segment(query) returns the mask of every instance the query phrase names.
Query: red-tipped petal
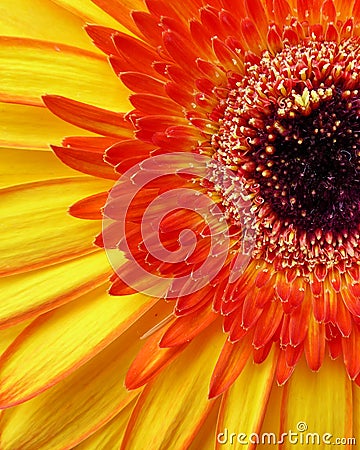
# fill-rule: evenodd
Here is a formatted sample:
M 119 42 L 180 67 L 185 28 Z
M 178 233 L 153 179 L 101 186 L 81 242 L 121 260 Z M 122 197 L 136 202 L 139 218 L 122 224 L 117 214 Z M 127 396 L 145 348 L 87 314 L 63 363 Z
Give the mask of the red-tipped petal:
M 103 109 L 63 97 L 55 95 L 45 95 L 43 100 L 48 109 L 62 119 L 72 124 L 90 131 L 107 136 L 122 138 L 130 137 L 133 132 L 131 124 L 125 121 L 124 114 Z
M 164 334 L 160 342 L 160 347 L 175 347 L 189 342 L 218 318 L 218 314 L 212 312 L 211 307 L 203 308 L 199 311 L 196 311 L 191 314 L 178 318 L 175 321 Z
M 280 386 L 284 385 L 288 380 L 294 371 L 295 367 L 296 366 L 289 366 L 286 361 L 286 356 L 284 351 L 283 350 L 280 354 L 276 370 L 276 374 L 275 377 L 278 384 Z
M 280 302 L 276 300 L 272 302 L 267 304 L 264 309 L 262 314 L 259 319 L 256 325 L 254 336 L 253 343 L 256 348 L 260 348 L 268 343 L 276 332 L 281 322 L 283 315 L 282 307 Z
M 314 371 L 318 371 L 322 365 L 325 353 L 325 326 L 323 323 L 321 324 L 315 320 L 313 316 L 311 316 L 307 336 L 305 340 L 305 345 L 304 349 L 307 362 L 310 369 Z
M 145 344 L 137 355 L 130 367 L 126 375 L 125 384 L 128 389 L 135 389 L 147 383 L 176 357 L 179 355 L 186 346 L 186 344 L 180 346 L 169 348 L 160 348 L 158 343 L 165 330 L 161 329 L 147 339 Z
M 118 179 L 118 175 L 115 173 L 113 168 L 103 160 L 103 152 L 99 149 L 95 149 L 91 152 L 89 148 L 80 148 L 64 147 L 52 146 L 53 151 L 60 159 L 62 161 L 69 166 L 83 173 L 102 178 L 110 179 L 114 180 Z
M 69 212 L 72 216 L 84 219 L 93 220 L 100 220 L 103 218 L 102 209 L 106 202 L 108 196 L 108 192 L 103 192 L 80 200 L 74 204 L 69 208 Z
M 250 333 L 241 340 L 235 343 L 233 343 L 226 341 L 224 345 L 214 370 L 210 383 L 209 398 L 213 398 L 219 395 L 228 389 L 236 379 L 244 368 L 249 357 L 252 351 L 251 338 L 252 340 L 252 334 Z
M 352 332 L 348 338 L 342 339 L 342 348 L 344 357 L 344 361 L 348 375 L 353 380 L 356 378 L 360 371 L 360 354 L 359 354 L 360 336 L 359 327 L 354 325 Z

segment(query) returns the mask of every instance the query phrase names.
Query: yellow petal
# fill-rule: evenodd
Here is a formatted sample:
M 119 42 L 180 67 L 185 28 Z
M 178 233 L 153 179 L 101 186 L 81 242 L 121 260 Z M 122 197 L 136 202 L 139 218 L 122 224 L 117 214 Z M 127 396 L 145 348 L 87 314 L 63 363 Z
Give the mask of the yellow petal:
M 25 327 L 29 325 L 30 321 L 27 321 L 12 327 L 2 330 L 0 330 L 0 356 L 6 349 L 23 330 Z
M 124 379 L 127 368 L 142 344 L 139 338 L 147 329 L 155 324 L 154 318 L 161 319 L 162 304 L 154 307 L 126 332 L 114 342 L 91 360 L 68 377 L 42 394 L 27 402 L 5 411 L 0 424 L 1 444 L 3 449 L 50 450 L 70 448 L 86 438 L 109 421 L 137 396 L 139 391 L 128 392 L 124 387 Z
M 120 82 L 111 69 L 107 61 L 104 57 L 88 51 L 60 44 L 36 40 L 7 37 L 0 37 L 0 65 L 1 71 L 0 100 L 12 103 L 20 103 L 32 105 L 42 105 L 41 95 L 52 94 L 62 95 L 80 101 L 116 111 L 126 111 L 129 107 L 127 90 Z
M 110 27 L 114 27 L 122 31 L 126 30 L 114 19 L 102 9 L 97 6 L 90 0 L 52 0 L 57 4 L 70 11 L 80 17 L 86 22 L 97 23 L 95 24 L 104 25 Z
M 64 164 L 51 152 L 32 150 L 27 149 L 25 150 L 6 148 L 0 147 L 0 188 L 8 187 L 23 183 L 28 183 L 43 180 L 49 178 L 79 177 L 79 173 Z
M 144 442 L 149 449 L 175 449 L 186 448 L 193 439 L 206 417 L 214 401 L 209 401 L 207 397 L 211 373 L 225 338 L 223 332 L 217 327 L 212 326 L 195 339 L 172 364 L 165 369 L 153 382 L 146 386 L 137 403 L 124 438 L 122 449 L 140 450 L 144 448 Z
M 262 436 L 261 440 L 256 449 L 259 450 L 278 450 L 278 445 L 276 442 L 277 438 L 280 434 L 280 410 L 283 388 L 274 383 L 273 388 L 272 386 L 270 397 L 267 404 L 266 411 L 260 434 Z
M 212 404 L 212 408 L 208 416 L 205 421 L 202 425 L 194 440 L 191 443 L 188 449 L 189 450 L 209 449 L 213 449 L 216 436 L 217 425 L 218 415 L 220 404 L 220 397 L 215 400 L 216 401 Z
M 76 445 L 76 450 L 103 450 L 116 449 L 120 448 L 126 426 L 135 404 L 135 401 L 133 401 L 127 406 L 108 423 L 95 433 L 77 446 Z
M 0 290 L 2 294 L 2 300 L 0 304 L 0 329 L 48 311 L 71 301 L 102 284 L 106 281 L 111 272 L 106 255 L 100 250 L 81 257 L 59 264 L 21 274 L 0 278 Z
M 73 302 L 47 314 L 35 320 L 4 354 L 0 361 L 0 403 L 1 407 L 7 407 L 27 400 L 53 385 L 93 357 L 120 335 L 137 319 L 157 301 L 144 296 L 138 295 L 123 297 L 110 297 L 106 290 L 107 285 L 104 285 Z
M 353 421 L 353 438 L 354 436 L 359 444 L 360 440 L 360 387 L 354 383 L 353 384 L 353 410 L 354 414 Z
M 0 103 L 0 146 L 8 147 L 50 150 L 50 144 L 57 145 L 61 144 L 62 140 L 65 136 L 82 135 L 94 135 L 93 133 L 83 130 L 64 121 L 58 118 L 45 108 L 18 104 L 4 103 Z
M 297 434 L 297 438 L 314 442 L 317 448 L 324 450 L 329 448 L 336 438 L 347 438 L 353 436 L 352 423 L 353 410 L 352 397 L 352 383 L 349 379 L 344 368 L 343 362 L 339 359 L 335 361 L 326 358 L 319 372 L 314 373 L 309 370 L 304 361 L 298 364 L 293 375 L 285 386 L 282 404 L 282 432 L 286 433 L 290 430 Z M 285 438 L 283 449 L 294 449 L 294 441 L 290 442 L 289 438 Z M 352 448 L 347 445 L 342 448 Z
M 0 251 L 1 255 L 0 270 L 0 275 L 8 275 L 18 273 L 71 259 L 79 255 L 91 252 L 97 248 L 92 245 L 93 238 L 99 231 L 101 223 L 97 221 L 91 222 L 73 218 L 66 213 L 68 206 L 81 198 L 109 189 L 109 184 L 104 181 L 85 177 L 74 177 L 30 183 L 0 190 L 0 201 L 2 205 L 2 219 L 0 223 Z
M 0 7 L 0 27 L 2 35 L 34 38 L 74 45 L 87 49 L 93 49 L 93 46 L 83 29 L 84 21 L 78 17 L 64 9 L 56 5 L 51 0 L 33 0 L 29 1 L 19 0 L 1 0 Z
M 220 410 L 218 426 L 216 448 L 219 449 L 249 449 L 254 447 L 249 442 L 248 437 L 253 433 L 259 433 L 266 409 L 273 382 L 277 360 L 277 356 L 276 352 L 272 351 L 267 358 L 264 363 L 258 365 L 249 360 L 243 371 L 230 389 L 224 395 Z M 247 437 L 236 438 L 232 440 L 230 434 L 233 433 L 239 434 L 244 433 Z M 241 407 L 238 406 L 241 401 Z
M 139 10 L 141 11 L 146 10 L 146 5 L 144 1 L 140 0 L 93 0 L 93 2 L 117 20 L 121 24 L 133 32 L 138 35 L 141 34 L 138 29 L 135 25 L 130 15 L 131 11 L 135 10 Z M 115 29 L 119 29 L 118 25 Z

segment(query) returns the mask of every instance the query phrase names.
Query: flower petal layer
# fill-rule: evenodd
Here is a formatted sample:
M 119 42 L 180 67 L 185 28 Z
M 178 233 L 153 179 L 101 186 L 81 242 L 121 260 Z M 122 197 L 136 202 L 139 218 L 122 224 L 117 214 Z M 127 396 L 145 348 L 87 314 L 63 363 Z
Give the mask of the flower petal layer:
M 59 7 L 50 0 L 33 0 L 30 2 L 23 0 L 2 0 L 0 6 L 0 22 L 1 34 L 5 35 L 23 37 L 53 41 L 66 44 L 71 44 L 75 42 L 79 47 L 91 50 L 93 48 L 82 29 L 84 21 L 63 8 Z
M 142 347 L 139 338 L 148 328 L 154 325 L 154 318 L 162 317 L 162 305 L 154 307 L 113 343 L 68 377 L 50 389 L 25 403 L 4 411 L 0 423 L 1 446 L 5 448 L 37 450 L 49 450 L 71 448 L 86 438 L 100 428 L 117 414 L 137 396 L 139 391 L 128 392 L 124 386 L 124 378 L 128 367 L 134 355 Z
M 29 399 L 50 387 L 93 357 L 120 335 L 157 301 L 150 298 L 139 295 L 111 299 L 104 285 L 76 300 L 37 319 L 19 336 L 3 355 L 0 360 L 0 377 L 1 381 L 0 396 L 0 406 L 7 407 Z
M 343 363 L 339 360 L 333 361 L 326 357 L 320 372 L 314 373 L 309 370 L 303 360 L 299 363 L 295 372 L 285 386 L 282 404 L 281 419 L 282 428 L 281 433 L 289 430 L 300 431 L 301 426 L 307 433 L 317 433 L 321 436 L 327 433 L 331 433 L 333 437 L 351 437 L 353 433 L 352 427 L 353 421 L 352 384 L 346 373 Z M 286 439 L 283 449 L 290 449 L 294 446 Z
M 59 96 L 49 95 L 43 98 L 44 103 L 51 112 L 69 123 L 105 136 L 111 136 L 125 139 L 132 137 L 134 132 L 132 127 L 129 122 L 125 122 L 124 115 L 119 113 L 113 112 L 106 109 L 97 108 L 90 105 L 79 102 Z
M 0 278 L 0 290 L 2 294 L 2 301 L 0 305 L 0 329 L 39 315 L 71 301 L 104 283 L 107 279 L 111 272 L 106 256 L 103 252 L 97 251 L 88 255 L 65 262 L 36 270 L 7 277 Z
M 102 9 L 97 6 L 95 1 L 87 0 L 52 0 L 54 3 L 59 5 L 76 15 L 82 18 L 86 22 L 90 22 L 112 27 L 117 26 L 115 27 L 119 28 L 119 23 L 110 15 L 106 13 L 104 9 Z
M 245 433 L 249 436 L 252 433 L 259 433 L 261 428 L 265 413 L 271 389 L 273 385 L 275 371 L 277 360 L 277 355 L 275 351 L 272 351 L 264 363 L 254 366 L 254 362 L 250 360 L 243 371 L 230 389 L 225 393 L 221 403 L 218 427 L 218 433 L 223 433 L 226 427 L 230 431 L 240 430 L 241 433 Z M 216 448 L 227 449 L 234 448 L 229 439 L 225 444 L 218 440 Z
M 0 250 L 2 257 L 0 265 L 0 275 L 8 275 L 23 272 L 73 258 L 79 255 L 88 253 L 95 250 L 91 243 L 93 238 L 99 230 L 99 223 L 90 224 L 66 215 L 68 205 L 82 197 L 90 195 L 98 191 L 102 191 L 109 187 L 105 181 L 92 179 L 85 177 L 75 177 L 31 183 L 1 190 L 0 195 L 3 211 L 3 218 L 0 228 L 1 233 Z
M 109 67 L 106 59 L 94 53 L 66 45 L 36 40 L 11 37 L 0 37 L 0 61 L 1 73 L 0 100 L 8 102 L 42 106 L 41 96 L 50 93 L 61 95 L 101 107 L 116 110 L 127 110 L 127 89 L 121 86 Z
M 119 29 L 119 23 L 121 24 L 133 32 L 138 33 L 138 29 L 134 25 L 134 23 L 130 16 L 130 12 L 134 10 L 144 10 L 145 8 L 144 2 L 141 0 L 93 0 L 93 2 L 109 14 L 118 21 L 116 28 Z M 99 21 L 95 21 L 95 23 L 100 23 Z
M 49 144 L 57 145 L 61 143 L 64 136 L 79 135 L 92 135 L 92 133 L 82 130 L 63 121 L 58 119 L 45 108 L 18 104 L 4 103 L 0 103 L 0 145 L 5 147 L 18 148 L 28 148 L 35 149 L 50 150 Z
M 211 410 L 205 420 L 200 429 L 188 448 L 188 450 L 210 449 L 214 448 L 214 438 L 216 435 L 219 408 L 220 406 L 220 398 L 211 403 Z
M 142 448 L 145 441 L 148 448 L 186 448 L 192 440 L 209 412 L 213 401 L 207 401 L 207 395 L 208 383 L 219 351 L 224 341 L 224 334 L 213 326 L 193 340 L 179 357 L 169 366 L 152 382 L 147 385 L 137 403 L 124 438 L 122 450 Z
M 123 410 L 96 432 L 76 447 L 77 450 L 83 450 L 116 449 L 120 448 L 127 423 L 130 417 L 135 404 L 135 400 L 128 404 Z
M 268 401 L 265 416 L 262 424 L 261 431 L 261 435 L 270 436 L 269 438 L 262 438 L 265 444 L 259 444 L 258 447 L 259 450 L 278 450 L 279 446 L 276 444 L 274 444 L 273 436 L 275 436 L 275 443 L 276 441 L 276 436 L 280 429 L 280 407 L 282 399 L 283 387 L 277 387 L 275 383 L 271 391 Z
M 2 354 L 6 349 L 23 330 L 28 326 L 30 322 L 28 321 L 27 321 L 12 327 L 2 330 L 0 330 L 0 354 Z
M 79 173 L 61 163 L 51 152 L 40 150 L 18 149 L 4 148 L 0 146 L 0 189 L 20 184 L 34 182 L 48 179 L 50 176 L 52 179 L 70 177 L 78 177 Z
M 95 177 L 116 180 L 118 176 L 112 167 L 104 161 L 104 145 L 107 146 L 109 141 L 114 141 L 114 138 L 104 138 L 100 137 L 90 138 L 71 138 L 65 139 L 63 147 L 56 146 L 52 146 L 52 148 L 57 157 L 65 164 L 70 167 L 81 172 Z

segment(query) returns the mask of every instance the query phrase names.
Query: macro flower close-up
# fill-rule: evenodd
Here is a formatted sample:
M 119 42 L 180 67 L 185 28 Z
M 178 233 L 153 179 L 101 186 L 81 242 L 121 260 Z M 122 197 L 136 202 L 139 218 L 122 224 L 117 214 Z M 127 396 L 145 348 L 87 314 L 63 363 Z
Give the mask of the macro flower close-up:
M 360 0 L 1 0 L 0 17 L 1 262 L 0 267 L 0 449 L 5 450 L 120 449 L 124 450 L 297 449 L 357 448 L 360 437 L 360 99 Z

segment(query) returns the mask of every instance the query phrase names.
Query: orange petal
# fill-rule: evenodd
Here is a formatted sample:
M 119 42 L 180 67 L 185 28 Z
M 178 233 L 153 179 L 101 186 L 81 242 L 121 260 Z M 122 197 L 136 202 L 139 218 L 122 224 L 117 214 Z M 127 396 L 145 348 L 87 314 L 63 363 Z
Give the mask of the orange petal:
M 336 324 L 338 327 L 340 331 L 343 336 L 348 337 L 350 334 L 352 330 L 352 323 L 353 323 L 351 314 L 345 305 L 339 293 L 338 295 L 336 304 L 337 310 L 336 316 L 335 318 Z
M 104 193 L 95 194 L 91 196 L 84 199 L 80 200 L 74 204 L 69 208 L 69 212 L 72 216 L 84 219 L 97 220 L 101 220 L 103 216 L 102 209 L 106 202 L 108 196 L 108 192 L 102 192 Z
M 182 116 L 183 114 L 180 108 L 172 100 L 167 97 L 162 97 L 157 95 L 142 93 L 140 94 L 134 94 L 130 96 L 130 100 L 134 107 L 145 114 L 153 115 L 157 115 L 168 114 L 171 116 Z
M 233 343 L 226 340 L 218 360 L 211 378 L 209 394 L 209 398 L 213 398 L 219 395 L 229 388 L 240 374 L 244 368 L 253 350 L 251 343 L 252 335 L 253 334 L 249 333 L 239 341 Z
M 125 33 L 116 33 L 112 39 L 116 47 L 118 60 L 121 67 L 121 72 L 133 71 L 143 73 L 148 70 L 156 74 L 156 71 L 153 71 L 152 64 L 154 61 L 158 60 L 158 55 L 154 49 L 146 43 L 139 40 Z M 138 57 L 133 58 L 134 53 Z
M 277 300 L 271 302 L 266 304 L 262 313 L 259 319 L 256 324 L 255 329 L 253 343 L 256 349 L 262 347 L 268 343 L 276 332 L 281 322 L 283 315 L 282 307 L 281 303 Z
M 276 20 L 277 23 L 283 24 L 285 23 L 287 18 L 290 17 L 291 11 L 289 4 L 286 0 L 274 0 L 273 4 L 274 6 L 274 13 Z
M 128 389 L 135 389 L 147 383 L 182 352 L 186 346 L 186 344 L 177 347 L 167 348 L 159 348 L 159 342 L 164 331 L 163 327 L 157 331 L 153 332 L 151 336 L 147 339 L 140 352 L 136 356 L 136 357 L 128 371 L 125 382 Z
M 252 433 L 259 433 L 262 425 L 273 382 L 277 359 L 276 353 L 272 352 L 263 364 L 259 365 L 255 365 L 250 360 L 242 373 L 231 388 L 224 395 L 221 405 L 218 424 L 216 449 L 230 449 L 235 447 L 229 439 L 228 432 L 245 433 L 248 437 Z M 239 402 L 241 398 L 241 412 L 239 410 Z M 244 447 L 240 444 L 238 448 Z M 239 411 L 237 414 L 233 411 Z
M 104 161 L 104 152 L 101 147 L 99 148 L 91 148 L 84 145 L 82 148 L 69 146 L 66 147 L 52 146 L 52 148 L 57 157 L 65 164 L 78 171 L 100 178 L 104 178 L 114 180 L 118 179 L 118 175 L 115 173 L 114 168 Z
M 116 48 L 112 39 L 113 35 L 119 32 L 115 29 L 93 24 L 88 24 L 85 26 L 85 30 L 91 38 L 95 46 L 96 46 L 103 52 L 109 55 L 113 55 L 118 53 Z
M 308 327 L 309 317 L 311 309 L 311 296 L 308 290 L 301 305 L 296 308 L 291 314 L 289 322 L 289 332 L 290 344 L 294 346 L 298 346 L 305 338 Z
M 202 308 L 182 317 L 178 317 L 175 321 L 164 334 L 160 342 L 160 347 L 172 347 L 184 344 L 184 343 L 188 342 L 210 325 L 212 322 L 218 318 L 217 314 L 213 312 L 210 305 L 209 307 Z
M 310 315 L 309 326 L 307 335 L 305 339 L 305 344 L 304 349 L 307 362 L 310 369 L 314 371 L 318 371 L 322 364 L 324 358 L 325 352 L 325 324 L 317 322 L 313 315 Z
M 359 354 L 360 334 L 358 326 L 354 325 L 352 332 L 348 338 L 342 338 L 342 348 L 344 357 L 344 361 L 348 374 L 351 379 L 355 379 L 360 371 L 360 359 Z
M 176 442 L 176 448 L 186 448 L 193 439 L 209 412 L 212 404 L 207 398 L 208 385 L 212 369 L 224 339 L 223 331 L 211 327 L 192 341 L 177 359 L 169 366 L 152 382 L 145 388 L 137 403 L 125 434 L 122 450 L 129 449 L 142 448 L 145 442 L 153 448 L 172 448 Z
M 265 37 L 267 33 L 268 29 L 268 19 L 265 13 L 263 6 L 264 2 L 260 0 L 245 0 L 246 9 L 248 13 L 250 18 L 254 21 L 261 37 Z
M 98 108 L 93 106 L 55 95 L 45 95 L 43 98 L 44 103 L 51 112 L 67 122 L 87 130 L 106 136 L 111 136 L 125 139 L 133 137 L 133 128 L 129 122 L 125 122 L 124 114 Z
M 321 7 L 321 23 L 325 26 L 329 23 L 335 23 L 336 21 L 337 12 L 334 4 L 333 0 L 324 0 Z
M 295 369 L 295 365 L 292 366 L 288 365 L 286 356 L 287 356 L 285 351 L 281 351 L 279 357 L 278 363 L 276 371 L 276 380 L 278 385 L 281 386 L 286 383 L 286 382 L 290 377 Z M 298 347 L 302 348 L 301 346 Z
M 164 90 L 165 86 L 163 82 L 158 79 L 142 73 L 136 72 L 125 72 L 120 75 L 121 81 L 131 90 L 135 92 L 142 93 L 152 93 L 158 95 L 164 95 Z

